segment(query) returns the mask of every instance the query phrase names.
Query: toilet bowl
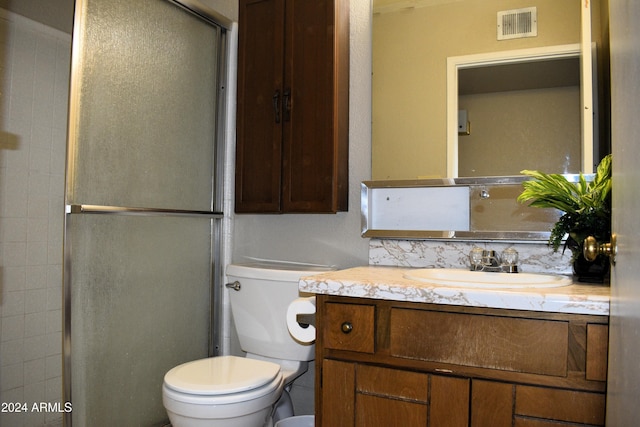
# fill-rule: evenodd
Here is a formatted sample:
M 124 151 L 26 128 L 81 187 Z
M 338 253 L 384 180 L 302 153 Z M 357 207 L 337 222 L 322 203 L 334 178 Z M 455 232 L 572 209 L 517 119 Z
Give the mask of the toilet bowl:
M 220 356 L 188 362 L 172 369 L 165 375 L 163 387 L 163 402 L 173 427 L 242 427 L 267 425 L 274 405 L 280 397 L 284 387 L 284 379 L 279 365 L 271 362 L 233 356 Z
M 315 346 L 298 342 L 291 337 L 286 326 L 286 314 L 288 305 L 299 297 L 298 278 L 333 269 L 314 265 L 261 263 L 227 266 L 227 276 L 232 285 L 229 291 L 230 305 L 241 348 L 247 353 L 246 357 L 230 356 L 219 356 L 188 362 L 171 369 L 165 376 L 163 387 L 163 402 L 173 427 L 270 427 L 280 419 L 294 415 L 288 391 L 293 381 L 307 370 L 309 360 L 313 360 Z

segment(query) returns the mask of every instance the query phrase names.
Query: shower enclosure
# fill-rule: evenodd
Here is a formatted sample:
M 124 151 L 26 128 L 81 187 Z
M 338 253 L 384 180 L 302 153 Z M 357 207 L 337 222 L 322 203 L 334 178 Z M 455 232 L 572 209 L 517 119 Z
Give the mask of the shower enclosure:
M 220 282 L 219 245 L 222 193 L 225 67 L 228 22 L 192 0 L 77 0 L 74 24 L 65 205 L 64 272 L 64 392 L 72 410 L 65 415 L 65 426 L 162 425 L 167 416 L 162 406 L 161 387 L 164 373 L 177 364 L 215 354 Z

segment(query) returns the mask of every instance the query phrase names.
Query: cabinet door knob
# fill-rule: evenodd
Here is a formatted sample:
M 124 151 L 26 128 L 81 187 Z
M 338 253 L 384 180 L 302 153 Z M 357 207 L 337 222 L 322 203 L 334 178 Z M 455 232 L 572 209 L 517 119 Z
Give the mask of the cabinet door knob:
M 349 334 L 353 329 L 353 325 L 349 322 L 343 322 L 341 326 L 341 331 L 345 334 Z

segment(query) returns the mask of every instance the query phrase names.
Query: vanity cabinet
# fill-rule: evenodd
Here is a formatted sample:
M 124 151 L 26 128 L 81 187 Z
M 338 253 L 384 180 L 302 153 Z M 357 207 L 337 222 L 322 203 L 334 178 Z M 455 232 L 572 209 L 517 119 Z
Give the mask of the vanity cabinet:
M 347 210 L 348 198 L 349 6 L 349 2 L 342 0 L 239 0 L 237 118 L 235 211 L 239 213 L 276 213 L 299 212 L 332 213 Z
M 316 389 L 316 426 L 332 427 L 415 426 L 451 427 L 455 426 L 526 427 L 579 425 L 604 426 L 607 359 L 608 316 L 567 314 L 440 305 L 317 295 Z

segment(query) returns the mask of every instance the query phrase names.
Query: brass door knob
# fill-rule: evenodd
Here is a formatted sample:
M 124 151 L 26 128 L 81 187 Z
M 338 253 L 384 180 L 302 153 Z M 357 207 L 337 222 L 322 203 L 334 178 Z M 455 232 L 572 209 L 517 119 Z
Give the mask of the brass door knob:
M 596 239 L 592 235 L 586 238 L 583 243 L 583 254 L 586 260 L 591 261 L 595 261 L 598 255 L 604 255 L 609 256 L 612 264 L 615 264 L 615 259 L 617 251 L 616 236 L 614 233 L 611 238 L 611 242 L 599 244 Z

